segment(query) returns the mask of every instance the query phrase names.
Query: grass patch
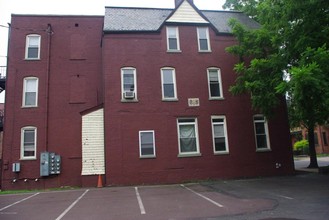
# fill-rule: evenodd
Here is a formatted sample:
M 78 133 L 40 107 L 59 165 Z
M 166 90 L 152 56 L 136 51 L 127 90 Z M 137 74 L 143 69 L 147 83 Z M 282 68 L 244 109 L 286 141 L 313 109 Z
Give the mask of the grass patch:
M 42 192 L 57 191 L 61 191 L 70 190 L 79 189 L 79 187 L 75 187 L 66 186 L 58 188 L 42 189 L 25 190 L 3 190 L 5 191 L 0 190 L 0 195 L 15 194 L 33 193 L 38 192 Z

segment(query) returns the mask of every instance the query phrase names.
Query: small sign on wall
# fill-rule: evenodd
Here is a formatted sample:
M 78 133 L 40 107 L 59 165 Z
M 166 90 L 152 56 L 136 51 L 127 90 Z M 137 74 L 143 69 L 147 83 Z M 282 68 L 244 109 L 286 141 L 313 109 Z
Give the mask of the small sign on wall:
M 188 106 L 191 107 L 196 107 L 200 106 L 200 103 L 199 98 L 189 98 L 188 101 Z

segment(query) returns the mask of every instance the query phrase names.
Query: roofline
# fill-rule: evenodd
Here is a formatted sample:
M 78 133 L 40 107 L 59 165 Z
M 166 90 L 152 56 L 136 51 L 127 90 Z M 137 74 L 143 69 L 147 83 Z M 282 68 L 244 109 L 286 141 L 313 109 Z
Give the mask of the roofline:
M 99 18 L 104 18 L 104 15 L 68 15 L 52 14 L 11 14 L 11 17 L 66 17 L 70 18 L 73 17 L 71 18 L 78 17 L 84 17 L 88 18 L 92 17 Z
M 132 7 L 116 6 L 105 6 L 105 10 L 107 8 L 122 9 L 143 9 L 158 10 L 174 10 L 174 8 L 162 8 L 146 7 Z

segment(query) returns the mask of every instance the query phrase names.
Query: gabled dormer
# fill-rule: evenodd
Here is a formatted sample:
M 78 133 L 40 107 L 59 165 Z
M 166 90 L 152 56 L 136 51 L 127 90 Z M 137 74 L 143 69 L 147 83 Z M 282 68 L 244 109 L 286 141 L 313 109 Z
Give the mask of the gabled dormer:
M 194 5 L 192 0 L 176 0 L 175 3 L 176 8 L 168 18 L 166 21 L 168 23 L 191 23 L 208 24 L 209 22 L 199 11 Z

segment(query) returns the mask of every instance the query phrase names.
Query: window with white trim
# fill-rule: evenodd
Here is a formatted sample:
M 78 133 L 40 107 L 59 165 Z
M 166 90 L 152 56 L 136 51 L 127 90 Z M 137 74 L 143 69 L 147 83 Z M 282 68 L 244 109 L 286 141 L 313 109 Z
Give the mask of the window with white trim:
M 268 126 L 266 118 L 262 115 L 256 115 L 253 117 L 254 121 L 254 125 L 256 144 L 256 149 L 259 151 L 265 150 L 269 150 L 270 148 L 270 143 L 269 139 Z
M 179 152 L 179 156 L 187 156 L 200 155 L 199 145 L 198 134 L 198 130 L 197 119 L 195 118 L 181 118 L 177 120 L 178 126 L 178 134 Z
M 212 116 L 211 121 L 212 119 L 212 127 L 213 145 L 214 153 L 216 154 L 223 153 L 227 153 L 229 152 L 228 143 L 227 131 L 226 124 L 226 120 L 225 116 Z
M 200 52 L 210 52 L 211 50 L 210 46 L 209 33 L 208 27 L 199 27 L 197 28 L 198 42 L 198 47 Z
M 222 99 L 223 97 L 222 86 L 220 69 L 218 68 L 208 68 L 207 71 L 208 81 L 209 95 L 209 99 Z
M 36 34 L 31 34 L 26 36 L 26 44 L 25 55 L 25 59 L 40 59 L 40 50 L 41 36 Z
M 37 128 L 35 127 L 23 127 L 21 130 L 21 159 L 36 159 L 36 148 L 37 132 Z
M 170 51 L 180 51 L 179 33 L 179 31 L 178 27 L 168 27 L 166 28 L 167 34 L 167 50 Z
M 134 68 L 129 67 L 125 68 L 122 68 L 121 71 L 121 96 L 122 100 L 127 101 L 132 101 L 137 100 L 137 93 L 136 74 L 136 69 Z
M 175 69 L 173 68 L 162 68 L 161 71 L 162 90 L 162 99 L 165 100 L 177 100 L 176 84 Z
M 38 103 L 38 78 L 36 77 L 26 77 L 25 79 L 24 77 L 23 88 L 23 93 L 22 106 L 25 107 L 37 107 Z
M 139 145 L 140 157 L 143 158 L 152 158 L 156 156 L 155 149 L 155 138 L 154 131 L 152 130 L 148 131 L 139 131 Z

